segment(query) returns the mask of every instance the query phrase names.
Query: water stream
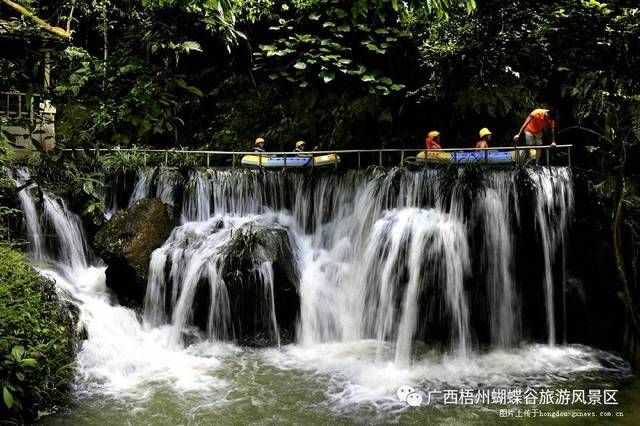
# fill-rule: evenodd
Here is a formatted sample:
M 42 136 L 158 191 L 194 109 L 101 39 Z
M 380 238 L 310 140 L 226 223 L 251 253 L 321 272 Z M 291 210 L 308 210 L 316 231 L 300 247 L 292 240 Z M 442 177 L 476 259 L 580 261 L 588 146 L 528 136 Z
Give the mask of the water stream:
M 104 264 L 93 256 L 79 221 L 63 200 L 30 186 L 20 191 L 34 266 L 56 281 L 60 296 L 79 305 L 81 326 L 88 334 L 78 353 L 73 407 L 69 413 L 45 418 L 44 423 L 61 424 L 131 423 L 136 424 L 199 424 L 276 423 L 313 423 L 342 422 L 441 421 L 464 424 L 470 418 L 495 421 L 497 409 L 479 405 L 462 411 L 446 406 L 414 408 L 397 399 L 396 389 L 407 384 L 425 393 L 431 389 L 611 386 L 618 386 L 630 376 L 627 363 L 614 355 L 581 345 L 557 345 L 557 299 L 562 288 L 558 272 L 572 215 L 573 197 L 570 169 L 539 169 L 529 171 L 534 200 L 520 200 L 515 171 L 487 171 L 480 191 L 468 195 L 458 187 L 446 192 L 445 176 L 434 170 L 415 172 L 395 170 L 379 177 L 356 171 L 318 175 L 248 171 L 194 171 L 185 179 L 171 169 L 143 169 L 129 197 L 131 202 L 154 194 L 172 207 L 182 220 L 162 247 L 153 252 L 143 310 L 137 312 L 121 305 L 105 284 Z M 275 344 L 259 349 L 237 345 L 240 331 L 224 268 L 230 254 L 225 249 L 239 233 L 260 230 L 287 247 L 286 255 L 275 260 L 267 248 L 260 246 L 251 279 L 255 284 L 255 325 Z M 516 265 L 539 252 L 541 269 L 536 285 L 544 303 L 529 311 Z M 293 341 L 282 341 L 282 309 L 297 309 Z M 278 296 L 284 282 L 294 282 L 300 306 L 281 307 Z M 518 230 L 530 227 L 532 252 L 517 253 Z M 18 184 L 28 182 L 27 170 L 17 174 Z M 526 208 L 536 223 L 521 223 Z M 55 245 L 43 239 L 45 232 L 55 235 Z M 533 317 L 545 318 L 545 324 L 535 324 Z M 196 316 L 205 311 L 202 322 Z

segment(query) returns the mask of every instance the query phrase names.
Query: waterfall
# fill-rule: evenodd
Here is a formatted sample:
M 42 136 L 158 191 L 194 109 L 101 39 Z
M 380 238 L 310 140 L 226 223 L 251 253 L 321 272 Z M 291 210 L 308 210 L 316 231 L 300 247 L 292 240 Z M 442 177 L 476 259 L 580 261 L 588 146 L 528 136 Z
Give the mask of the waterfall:
M 175 229 L 163 246 L 153 252 L 150 267 L 149 277 L 144 306 L 144 320 L 150 326 L 158 326 L 169 320 L 171 327 L 170 341 L 175 345 L 181 344 L 194 323 L 194 306 L 205 298 L 210 303 L 205 307 L 207 312 L 206 332 L 209 339 L 220 340 L 232 340 L 240 330 L 234 330 L 228 285 L 223 276 L 225 262 L 230 254 L 226 250 L 234 237 L 253 226 L 260 228 L 278 225 L 278 216 L 239 216 L 216 216 L 204 222 L 188 222 Z M 255 271 L 256 284 L 262 287 L 262 291 L 257 291 L 258 299 L 246 301 L 253 304 L 255 316 L 265 325 L 265 333 L 279 344 L 280 336 L 275 311 L 273 267 L 266 254 L 257 252 L 258 265 Z
M 138 170 L 137 175 L 137 180 L 132 194 L 129 200 L 128 205 L 129 207 L 136 203 L 136 202 L 149 197 L 152 193 L 152 189 L 153 181 L 155 170 L 154 168 L 144 168 Z
M 67 206 L 65 201 L 54 197 L 46 192 L 43 193 L 44 201 L 44 209 L 46 221 L 53 227 L 58 243 L 58 252 L 57 261 L 75 271 L 86 269 L 89 264 L 89 254 L 88 247 L 82 226 L 77 216 L 71 212 Z
M 558 249 L 566 238 L 574 204 L 573 189 L 571 182 L 571 174 L 568 168 L 553 169 L 542 168 L 535 173 L 531 173 L 531 177 L 534 183 L 536 197 L 535 210 L 536 225 L 539 232 L 542 244 L 544 264 L 543 286 L 545 298 L 545 305 L 548 333 L 548 344 L 556 344 L 556 332 L 553 271 L 553 263 Z
M 254 334 L 279 346 L 287 309 L 279 300 L 285 281 L 299 297 L 299 311 L 294 318 L 295 341 L 304 348 L 332 342 L 353 342 L 371 339 L 377 342 L 377 359 L 409 367 L 422 349 L 418 342 L 436 345 L 460 357 L 470 353 L 479 337 L 473 320 L 475 299 L 486 302 L 491 347 L 510 348 L 520 343 L 524 323 L 521 296 L 514 269 L 520 258 L 515 245 L 515 225 L 519 220 L 521 206 L 514 171 L 484 171 L 483 190 L 470 196 L 462 186 L 443 196 L 441 186 L 446 172 L 430 169 L 415 172 L 397 169 L 377 174 L 353 171 L 312 175 L 283 171 L 230 170 L 208 172 L 201 170 L 190 171 L 182 192 L 183 176 L 175 169 L 141 169 L 129 201 L 154 195 L 170 206 L 181 208 L 182 223 L 151 256 L 140 334 L 166 330 L 163 347 L 173 352 L 202 339 L 213 341 L 237 341 Z M 539 308 L 545 315 L 550 343 L 555 342 L 555 262 L 565 241 L 573 206 L 570 169 L 535 169 L 529 172 L 534 190 L 534 223 L 520 225 L 535 228 L 541 243 L 544 305 Z M 48 259 L 77 273 L 101 265 L 91 257 L 80 222 L 63 201 L 44 191 L 40 211 L 33 186 L 19 192 L 34 259 Z M 249 265 L 230 249 L 241 238 L 257 235 L 268 236 L 253 247 Z M 268 245 L 275 241 L 286 241 L 287 251 L 276 260 Z M 42 236 L 49 228 L 55 236 L 56 248 L 48 253 Z M 480 240 L 475 242 L 476 253 L 471 254 L 472 230 L 480 229 Z M 18 173 L 18 182 L 28 182 L 26 171 Z M 476 274 L 485 281 L 475 283 Z
M 461 354 L 466 354 L 470 341 L 469 310 L 463 283 L 469 267 L 469 256 L 464 225 L 449 216 L 432 210 L 420 210 L 413 208 L 389 212 L 374 226 L 370 242 L 372 249 L 365 258 L 364 265 L 369 271 L 365 285 L 368 295 L 365 311 L 364 324 L 374 324 L 377 341 L 384 341 L 396 334 L 395 362 L 408 366 L 411 356 L 411 349 L 417 330 L 419 313 L 421 312 L 420 295 L 427 286 L 442 289 L 447 313 L 452 323 L 451 345 Z
M 88 247 L 82 226 L 78 217 L 71 212 L 64 200 L 42 190 L 42 214 L 38 211 L 35 192 L 37 188 L 34 183 L 20 190 L 18 195 L 26 220 L 27 236 L 30 243 L 31 258 L 35 264 L 40 265 L 46 262 L 55 262 L 73 270 L 87 269 L 89 260 Z M 52 252 L 48 252 L 45 242 L 44 234 L 44 228 L 51 228 L 55 236 L 56 250 Z M 18 186 L 23 186 L 30 180 L 30 175 L 27 169 L 19 169 L 16 173 L 16 182 Z
M 493 345 L 504 348 L 514 345 L 519 341 L 520 317 L 518 297 L 515 280 L 515 272 L 513 234 L 511 223 L 513 219 L 518 217 L 517 204 L 517 194 L 512 176 L 508 174 L 495 174 L 490 174 L 489 185 L 484 194 L 480 199 L 477 214 L 483 226 L 483 233 L 485 237 L 483 246 L 483 265 L 486 275 L 488 290 L 491 341 Z M 512 205 L 517 210 L 512 212 Z
M 192 221 L 205 221 L 210 217 L 211 211 L 211 184 L 207 172 L 203 171 L 191 171 L 185 190 L 185 198 L 183 204 L 183 213 L 182 211 L 183 222 Z
M 34 263 L 41 264 L 44 262 L 44 236 L 38 211 L 36 205 L 35 199 L 32 192 L 37 187 L 33 184 L 30 184 L 17 193 L 25 216 L 27 228 L 27 236 L 30 246 L 31 257 Z M 16 182 L 18 186 L 22 186 L 26 185 L 30 178 L 29 170 L 23 169 L 18 169 L 16 173 Z
M 176 191 L 178 186 L 182 181 L 182 177 L 178 171 L 167 168 L 161 168 L 157 177 L 155 197 L 162 200 L 163 203 L 169 205 L 172 209 L 175 205 Z

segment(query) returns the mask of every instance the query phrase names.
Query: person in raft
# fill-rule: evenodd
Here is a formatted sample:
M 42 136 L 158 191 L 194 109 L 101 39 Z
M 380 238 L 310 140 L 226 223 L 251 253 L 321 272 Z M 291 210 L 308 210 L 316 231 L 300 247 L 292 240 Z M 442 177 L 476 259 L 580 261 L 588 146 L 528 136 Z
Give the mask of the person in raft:
M 475 147 L 477 149 L 485 148 L 489 148 L 489 143 L 491 139 L 492 135 L 491 131 L 487 128 L 483 128 L 479 131 L 479 135 L 480 139 L 476 142 Z
M 440 149 L 441 149 L 440 140 L 440 132 L 435 130 L 429 132 L 425 141 L 425 147 L 427 150 Z
M 555 146 L 555 132 L 557 116 L 557 112 L 555 110 L 543 109 L 534 109 L 529 115 L 518 132 L 514 137 L 514 142 L 517 142 L 524 132 L 526 145 L 543 145 L 543 136 L 545 131 L 550 133 L 551 146 Z
M 265 142 L 264 138 L 260 137 L 255 140 L 255 145 L 253 149 L 253 152 L 256 153 L 264 153 L 266 152 L 265 148 L 264 150 Z

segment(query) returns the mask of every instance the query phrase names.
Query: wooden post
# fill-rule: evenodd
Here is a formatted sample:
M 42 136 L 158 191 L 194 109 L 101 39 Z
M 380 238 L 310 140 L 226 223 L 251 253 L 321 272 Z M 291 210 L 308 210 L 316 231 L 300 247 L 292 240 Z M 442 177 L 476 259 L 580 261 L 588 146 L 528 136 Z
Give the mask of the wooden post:
M 484 158 L 485 162 L 488 162 L 488 151 L 486 148 L 484 151 Z
M 206 156 L 206 162 L 208 168 L 210 165 L 210 153 L 207 153 Z M 235 156 L 234 154 L 234 158 L 235 160 Z
M 401 150 L 401 168 L 404 164 L 404 150 Z
M 571 155 L 571 147 L 567 147 L 568 164 L 569 168 L 570 167 L 572 166 Z
M 165 150 L 165 166 L 168 166 L 168 150 Z
M 357 155 L 358 165 L 358 169 L 362 168 L 361 167 L 361 153 L 359 150 Z
M 29 103 L 29 119 L 32 124 L 34 120 L 34 98 L 33 95 Z
M 550 165 L 550 159 L 549 148 L 547 147 L 545 151 L 546 151 L 546 159 L 547 167 L 551 166 Z
M 379 150 L 379 166 L 382 166 L 382 151 Z
M 284 164 L 284 169 L 288 168 L 287 167 L 287 158 L 286 154 L 283 154 Z
M 45 88 L 49 88 L 50 86 L 51 81 L 50 76 L 51 65 L 50 56 L 50 52 L 49 50 L 45 50 L 44 55 L 44 71 L 43 73 L 44 81 L 43 83 Z
M 334 169 L 336 169 L 337 171 L 338 165 L 338 161 L 335 161 L 334 164 Z M 337 153 L 334 152 L 333 154 L 337 159 Z

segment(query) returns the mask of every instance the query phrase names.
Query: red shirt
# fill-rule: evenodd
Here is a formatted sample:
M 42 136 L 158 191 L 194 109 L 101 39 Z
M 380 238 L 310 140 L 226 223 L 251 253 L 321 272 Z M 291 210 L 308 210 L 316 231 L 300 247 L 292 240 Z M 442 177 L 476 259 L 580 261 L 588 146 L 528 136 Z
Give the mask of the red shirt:
M 441 149 L 441 147 L 437 142 L 432 139 L 428 137 L 427 137 L 425 141 L 425 145 L 426 149 Z
M 555 120 L 547 118 L 546 114 L 550 111 L 545 109 L 534 109 L 529 116 L 529 121 L 526 126 L 525 130 L 530 133 L 535 134 L 542 132 L 547 125 L 553 129 L 554 129 L 556 125 Z

